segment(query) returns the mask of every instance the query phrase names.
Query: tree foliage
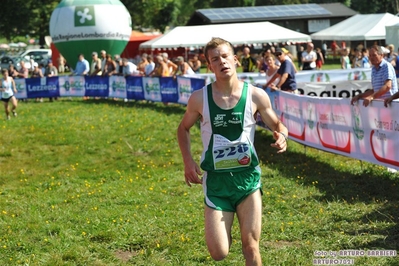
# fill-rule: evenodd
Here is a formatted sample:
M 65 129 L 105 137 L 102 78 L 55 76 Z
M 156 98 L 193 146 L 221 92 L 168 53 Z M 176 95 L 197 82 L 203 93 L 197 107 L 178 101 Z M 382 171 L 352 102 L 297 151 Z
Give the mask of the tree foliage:
M 27 5 L 25 0 L 7 0 L 2 2 L 0 10 L 0 35 L 5 37 L 9 42 L 14 37 L 27 34 L 30 31 L 26 28 L 29 23 L 30 14 L 29 5 Z

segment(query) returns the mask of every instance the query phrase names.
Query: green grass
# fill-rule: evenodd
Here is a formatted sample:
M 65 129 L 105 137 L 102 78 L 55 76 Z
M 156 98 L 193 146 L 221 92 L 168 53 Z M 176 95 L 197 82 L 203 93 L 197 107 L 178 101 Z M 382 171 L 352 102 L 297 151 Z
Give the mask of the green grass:
M 0 265 L 227 265 L 243 265 L 237 221 L 233 229 L 233 243 L 229 256 L 222 262 L 212 262 L 204 243 L 202 187 L 187 187 L 184 182 L 182 161 L 176 140 L 176 130 L 185 108 L 179 105 L 165 105 L 157 103 L 94 100 L 66 99 L 51 103 L 20 102 L 18 116 L 8 121 L 0 120 Z M 376 249 L 399 249 L 398 210 L 399 206 L 398 177 L 387 172 L 383 167 L 320 151 L 289 141 L 289 151 L 279 156 L 270 146 L 272 139 L 270 132 L 260 129 L 256 133 L 256 147 L 261 161 L 263 188 L 263 225 L 260 245 L 264 265 L 312 265 L 315 250 L 334 251 L 349 249 L 365 250 Z M 352 257 L 357 265 L 399 265 L 399 258 Z M 201 146 L 198 126 L 192 129 L 192 149 L 194 157 L 200 159 Z

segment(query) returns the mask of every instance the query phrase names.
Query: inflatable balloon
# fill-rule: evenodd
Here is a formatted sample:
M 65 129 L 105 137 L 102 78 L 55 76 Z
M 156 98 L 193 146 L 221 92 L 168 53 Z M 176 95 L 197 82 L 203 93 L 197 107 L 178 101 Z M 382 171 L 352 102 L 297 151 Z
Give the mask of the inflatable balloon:
M 69 65 L 74 69 L 78 58 L 79 53 L 83 53 L 87 61 L 91 62 L 91 54 L 95 51 L 100 55 L 100 50 L 105 50 L 107 54 L 115 55 L 116 54 L 121 54 L 126 46 L 130 38 L 132 29 L 132 24 L 130 14 L 124 5 L 118 0 L 62 0 L 52 13 L 50 20 L 50 33 L 52 41 L 57 49 L 66 59 Z

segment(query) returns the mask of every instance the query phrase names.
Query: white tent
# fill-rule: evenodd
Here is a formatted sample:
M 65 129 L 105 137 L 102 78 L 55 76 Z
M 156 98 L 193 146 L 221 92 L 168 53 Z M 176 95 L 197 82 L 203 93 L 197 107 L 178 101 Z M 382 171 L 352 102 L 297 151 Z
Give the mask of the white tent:
M 320 31 L 310 35 L 313 40 L 333 40 L 356 41 L 379 40 L 385 40 L 385 27 L 394 24 L 399 23 L 399 18 L 389 13 L 383 14 L 358 14 L 351 17 L 326 29 Z
M 386 44 L 393 44 L 397 50 L 398 47 L 399 49 L 399 22 L 398 24 L 390 25 L 391 26 L 386 26 L 386 36 L 385 41 L 386 39 Z
M 252 23 L 226 24 L 194 26 L 180 26 L 173 29 L 169 32 L 158 38 L 140 44 L 139 49 L 151 49 L 174 48 L 180 47 L 189 48 L 196 48 L 204 46 L 210 41 L 212 37 L 220 37 L 230 42 L 234 45 L 241 45 L 245 44 L 250 45 L 269 43 L 275 43 L 286 42 L 295 43 L 310 42 L 311 40 L 310 36 L 285 28 L 269 22 L 256 22 Z

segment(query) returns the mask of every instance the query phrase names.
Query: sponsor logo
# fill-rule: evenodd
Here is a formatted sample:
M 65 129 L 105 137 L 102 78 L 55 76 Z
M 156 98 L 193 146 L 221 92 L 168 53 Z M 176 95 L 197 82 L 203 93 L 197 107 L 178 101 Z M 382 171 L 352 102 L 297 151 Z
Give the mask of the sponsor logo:
M 60 87 L 65 89 L 65 91 L 69 91 L 73 88 L 75 90 L 83 90 L 84 88 L 84 83 L 83 83 L 80 81 L 75 81 L 69 82 L 67 79 L 64 84 L 61 86 Z
M 74 19 L 74 23 L 75 27 L 86 26 L 95 26 L 95 17 L 94 6 L 76 6 L 75 9 Z
M 124 91 L 126 90 L 126 86 L 125 82 L 121 81 L 113 81 L 112 84 L 112 89 L 114 92 L 119 91 Z
M 224 114 L 216 114 L 216 116 L 214 118 L 213 125 L 216 127 L 227 127 L 227 123 L 224 121 L 224 117 L 227 115 Z
M 358 104 L 354 104 L 352 107 L 352 113 L 354 128 L 353 126 L 353 131 L 355 135 L 358 140 L 362 140 L 364 137 L 364 131 L 362 128 L 360 116 L 360 110 Z
M 348 74 L 348 80 L 351 81 L 362 80 L 366 80 L 367 78 L 367 76 L 364 71 L 353 71 Z
M 312 75 L 311 76 L 311 77 L 310 81 L 313 82 L 330 82 L 330 78 L 328 74 L 327 73 L 319 72 L 320 73 L 316 73 Z
M 151 92 L 156 93 L 160 92 L 160 89 L 159 84 L 155 83 L 156 84 L 152 84 L 146 83 L 145 90 L 147 94 L 150 94 Z
M 307 110 L 308 114 L 307 121 L 309 128 L 312 129 L 314 128 L 314 123 L 315 123 L 313 119 L 314 119 L 315 115 L 315 107 L 314 103 L 313 103 L 309 101 L 308 100 Z

